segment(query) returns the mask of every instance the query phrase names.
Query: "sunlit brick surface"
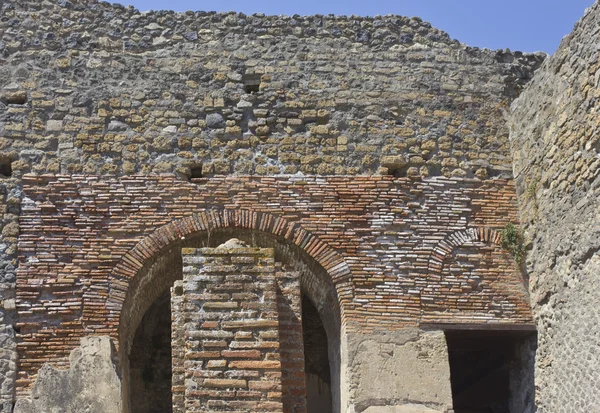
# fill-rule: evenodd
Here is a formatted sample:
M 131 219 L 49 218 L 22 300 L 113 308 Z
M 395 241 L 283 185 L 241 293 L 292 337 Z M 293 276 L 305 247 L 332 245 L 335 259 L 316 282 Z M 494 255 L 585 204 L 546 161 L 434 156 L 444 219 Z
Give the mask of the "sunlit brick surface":
M 406 328 L 424 323 L 472 323 L 516 325 L 532 323 L 528 299 L 521 275 L 511 256 L 500 248 L 495 230 L 517 219 L 514 186 L 507 180 L 482 181 L 459 179 L 396 179 L 389 177 L 225 177 L 186 182 L 169 175 L 110 178 L 83 176 L 26 176 L 21 226 L 17 305 L 20 316 L 20 391 L 25 391 L 44 361 L 65 365 L 67 352 L 76 346 L 80 337 L 91 333 L 111 335 L 116 338 L 123 304 L 131 281 L 143 275 L 144 264 L 174 243 L 223 229 L 258 230 L 300 247 L 325 270 L 335 287 L 346 331 Z M 467 270 L 460 280 L 453 275 L 458 264 Z

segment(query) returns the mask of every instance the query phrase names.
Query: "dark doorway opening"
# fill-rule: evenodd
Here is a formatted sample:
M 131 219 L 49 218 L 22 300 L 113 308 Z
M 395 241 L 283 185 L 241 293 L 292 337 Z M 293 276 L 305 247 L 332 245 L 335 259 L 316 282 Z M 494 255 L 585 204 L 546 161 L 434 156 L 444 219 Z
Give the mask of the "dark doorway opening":
M 171 388 L 172 384 L 171 337 L 171 318 L 170 293 L 169 290 L 152 304 L 145 314 L 136 331 L 129 358 L 130 366 L 130 403 L 131 413 L 172 413 L 172 397 Z
M 307 408 L 307 413 L 332 413 L 331 381 L 331 376 L 328 352 L 328 344 L 327 335 L 323 323 L 315 306 L 305 295 L 302 299 L 302 322 L 304 346 L 306 386 Z
M 533 405 L 533 385 L 534 379 L 533 375 L 535 351 L 535 333 L 518 331 L 451 331 L 446 333 L 448 347 L 454 408 L 454 413 L 522 413 L 528 411 L 528 405 Z

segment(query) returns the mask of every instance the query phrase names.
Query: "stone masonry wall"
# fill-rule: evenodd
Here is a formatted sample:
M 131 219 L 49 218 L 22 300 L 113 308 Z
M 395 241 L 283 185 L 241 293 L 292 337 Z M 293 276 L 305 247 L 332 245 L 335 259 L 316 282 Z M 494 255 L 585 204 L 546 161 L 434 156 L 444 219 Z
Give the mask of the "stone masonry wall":
M 90 0 L 56 1 L 3 1 L 0 19 L 0 156 L 12 163 L 13 175 L 27 172 L 124 174 L 158 172 L 192 173 L 189 168 L 200 167 L 203 174 L 291 174 L 372 174 L 379 170 L 427 175 L 466 176 L 510 175 L 511 168 L 506 128 L 502 113 L 542 61 L 544 56 L 468 48 L 417 18 L 394 16 L 367 18 L 339 16 L 291 17 L 198 12 L 178 13 L 165 11 L 141 13 L 134 9 Z
M 600 167 L 600 52 L 600 4 L 596 3 L 576 26 L 574 32 L 565 38 L 556 54 L 546 62 L 523 94 L 513 106 L 511 132 L 517 190 L 519 194 L 521 220 L 525 227 L 531 250 L 527 261 L 533 310 L 538 330 L 538 344 L 535 375 L 538 413 L 565 411 L 585 412 L 600 411 L 600 373 L 596 367 L 600 364 L 600 316 L 597 309 L 600 298 Z
M 20 181 L 14 178 L 7 178 L 0 173 L 0 302 L 0 413 L 11 413 L 13 408 L 17 365 L 17 356 L 14 326 L 17 320 L 15 299 L 16 295 L 15 291 L 17 262 L 17 238 L 19 234 L 18 220 L 22 195 Z
M 345 330 L 363 332 L 413 328 L 423 324 L 472 323 L 524 327 L 531 322 L 529 302 L 523 279 L 512 257 L 497 244 L 495 233 L 510 220 L 516 221 L 516 202 L 512 182 L 504 180 L 485 181 L 441 178 L 417 179 L 382 177 L 238 177 L 199 179 L 194 184 L 170 175 L 102 179 L 97 176 L 26 176 L 21 226 L 17 303 L 19 313 L 20 389 L 25 393 L 40 366 L 47 360 L 62 366 L 69 350 L 76 345 L 79 337 L 89 334 L 109 334 L 116 338 L 123 306 L 129 287 L 143 278 L 142 263 L 155 261 L 171 244 L 181 247 L 202 245 L 212 234 L 226 228 L 259 231 L 300 248 L 326 270 L 327 282 L 333 283 L 339 306 Z M 475 258 L 480 269 L 459 277 L 449 274 L 438 278 L 455 255 L 467 266 Z M 468 308 L 455 299 L 459 289 L 472 307 Z

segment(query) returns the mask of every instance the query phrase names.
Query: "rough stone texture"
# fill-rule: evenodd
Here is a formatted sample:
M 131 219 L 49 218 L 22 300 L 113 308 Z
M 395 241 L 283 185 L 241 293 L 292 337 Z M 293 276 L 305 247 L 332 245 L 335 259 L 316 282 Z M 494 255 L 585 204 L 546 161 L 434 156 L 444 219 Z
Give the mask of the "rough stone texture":
M 597 309 L 600 298 L 600 217 L 600 135 L 599 130 L 600 88 L 599 82 L 600 6 L 597 2 L 577 25 L 573 33 L 565 38 L 556 54 L 543 65 L 534 80 L 512 108 L 511 136 L 514 158 L 514 166 L 520 203 L 521 219 L 526 228 L 531 249 L 527 263 L 532 303 L 539 336 L 535 373 L 538 413 L 565 411 L 585 412 L 600 411 L 600 371 L 596 368 L 600 363 L 600 316 Z
M 16 179 L 3 177 L 0 173 L 0 412 L 4 413 L 11 412 L 14 401 L 14 396 L 17 358 L 14 325 L 17 319 L 16 314 L 15 290 L 17 259 L 17 239 L 19 232 L 18 217 L 20 213 L 22 194 L 20 182 Z
M 370 174 L 390 168 L 396 173 L 466 176 L 510 175 L 510 158 L 503 109 L 515 97 L 545 56 L 469 48 L 419 19 L 394 16 L 368 18 L 339 16 L 273 16 L 199 12 L 177 13 L 166 11 L 141 13 L 134 9 L 90 0 L 59 1 L 3 1 L 0 28 L 0 154 L 10 158 L 15 176 L 28 172 L 129 174 L 139 172 L 173 172 L 190 175 L 190 168 L 201 166 L 203 174 L 273 174 L 301 172 L 305 174 Z M 258 91 L 245 93 L 254 85 Z
M 17 368 L 17 347 L 13 326 L 0 324 L 0 412 L 4 413 L 8 413 L 12 412 L 14 397 L 15 383 Z
M 406 413 L 431 412 L 443 413 L 452 410 L 452 396 L 450 382 L 450 370 L 446 340 L 443 332 L 424 332 L 417 330 L 403 330 L 387 334 L 383 333 L 369 335 L 355 334 L 348 335 L 348 362 L 350 375 L 349 404 L 345 411 L 354 413 L 375 412 Z
M 47 364 L 41 369 L 29 399 L 20 399 L 15 406 L 15 413 L 63 412 L 82 413 L 90 412 L 121 413 L 121 383 L 116 369 L 114 348 L 110 337 L 86 337 L 81 340 L 81 346 L 72 351 L 70 357 L 70 370 L 58 370 Z

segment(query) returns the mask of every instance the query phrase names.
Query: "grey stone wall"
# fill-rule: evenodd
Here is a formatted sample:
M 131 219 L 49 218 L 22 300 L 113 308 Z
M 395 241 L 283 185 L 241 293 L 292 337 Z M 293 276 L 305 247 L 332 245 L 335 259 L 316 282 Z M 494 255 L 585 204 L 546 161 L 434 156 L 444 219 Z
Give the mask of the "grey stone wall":
M 538 412 L 588 412 L 600 410 L 600 373 L 597 367 L 600 363 L 600 315 L 598 311 L 600 299 L 600 213 L 598 208 L 600 193 L 600 136 L 599 131 L 600 87 L 600 6 L 597 2 L 576 26 L 574 32 L 564 39 L 557 53 L 545 62 L 531 83 L 512 107 L 511 141 L 514 157 L 514 167 L 520 199 L 521 218 L 525 227 L 530 249 L 527 262 L 532 303 L 539 334 L 535 376 L 536 380 Z
M 15 297 L 17 256 L 17 238 L 19 231 L 18 219 L 22 195 L 18 180 L 13 178 L 5 179 L 0 179 L 0 413 L 12 412 L 13 407 L 17 364 L 17 356 L 15 335 L 16 311 Z
M 380 172 L 465 176 L 511 175 L 507 133 L 502 112 L 543 60 L 544 56 L 469 48 L 417 18 L 394 16 L 369 18 L 338 16 L 291 17 L 198 12 L 178 13 L 165 11 L 141 13 L 134 9 L 92 1 L 35 1 L 3 1 L 0 24 L 0 158 L 11 161 L 15 177 L 29 171 L 44 172 L 125 174 L 174 171 L 186 176 L 199 166 L 204 174 L 370 174 Z

